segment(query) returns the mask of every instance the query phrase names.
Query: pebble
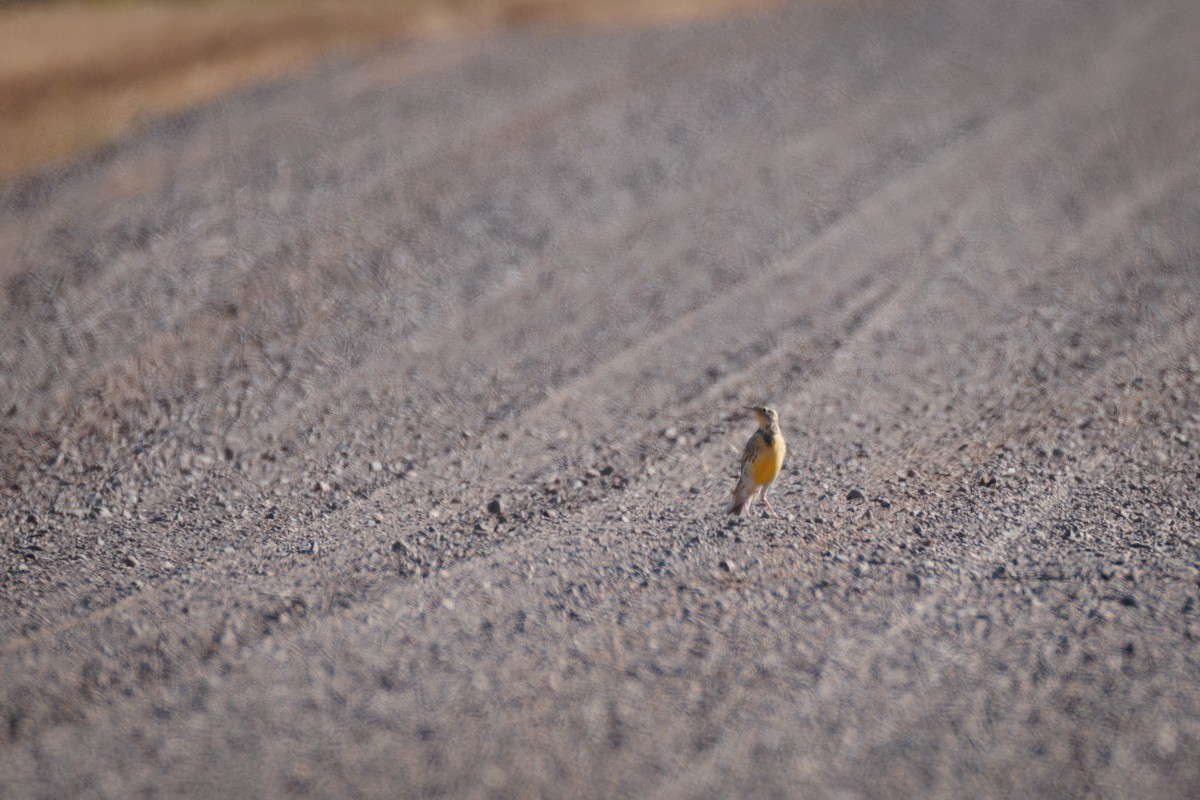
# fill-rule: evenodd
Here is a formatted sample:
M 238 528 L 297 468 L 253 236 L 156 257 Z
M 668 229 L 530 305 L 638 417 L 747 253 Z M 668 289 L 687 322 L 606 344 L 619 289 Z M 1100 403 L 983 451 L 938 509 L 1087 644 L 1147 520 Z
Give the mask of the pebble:
M 1176 751 L 1178 743 L 1178 733 L 1174 724 L 1168 721 L 1163 723 L 1160 727 L 1157 734 L 1155 744 L 1160 756 L 1165 758 L 1174 755 Z
M 851 488 L 846 495 L 846 499 L 852 501 L 859 501 L 865 499 L 865 494 L 860 488 Z
M 380 472 L 383 470 L 383 466 L 382 462 L 376 460 L 370 462 L 369 467 L 371 472 Z
M 492 514 L 497 515 L 501 515 L 505 513 L 505 504 L 502 496 L 497 495 L 487 504 L 487 511 Z

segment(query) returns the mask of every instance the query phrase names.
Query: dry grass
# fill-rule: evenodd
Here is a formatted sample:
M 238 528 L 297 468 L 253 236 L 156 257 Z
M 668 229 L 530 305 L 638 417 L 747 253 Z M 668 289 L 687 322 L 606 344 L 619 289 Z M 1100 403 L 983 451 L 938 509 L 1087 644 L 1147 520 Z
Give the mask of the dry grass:
M 773 0 L 343 0 L 294 0 L 198 2 L 100 2 L 95 0 L 0 8 L 0 176 L 0 180 L 47 163 L 63 160 L 127 132 L 143 118 L 192 106 L 236 87 L 294 70 L 334 51 L 360 51 L 390 39 L 466 36 L 501 27 L 532 24 L 641 25 L 659 24 L 771 5 Z

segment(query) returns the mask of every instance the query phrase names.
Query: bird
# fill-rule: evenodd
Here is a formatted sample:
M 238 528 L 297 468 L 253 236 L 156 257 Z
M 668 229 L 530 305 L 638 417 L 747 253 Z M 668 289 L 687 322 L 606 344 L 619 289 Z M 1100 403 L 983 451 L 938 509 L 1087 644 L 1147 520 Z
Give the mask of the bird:
M 786 442 L 781 432 L 777 410 L 767 406 L 746 406 L 755 414 L 759 427 L 747 442 L 741 458 L 741 471 L 732 495 L 732 503 L 728 511 L 730 515 L 741 516 L 754 501 L 761 496 L 772 516 L 777 516 L 766 495 L 768 489 L 780 472 L 786 452 Z

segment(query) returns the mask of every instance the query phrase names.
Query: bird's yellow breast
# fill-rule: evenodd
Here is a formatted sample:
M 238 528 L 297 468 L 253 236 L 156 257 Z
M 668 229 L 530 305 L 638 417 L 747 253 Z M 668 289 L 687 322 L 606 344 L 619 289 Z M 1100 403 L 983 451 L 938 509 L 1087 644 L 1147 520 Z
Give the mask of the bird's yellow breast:
M 781 439 L 777 438 L 771 445 L 761 440 L 757 453 L 750 466 L 750 477 L 757 485 L 767 485 L 775 479 L 781 469 L 785 452 L 785 447 Z

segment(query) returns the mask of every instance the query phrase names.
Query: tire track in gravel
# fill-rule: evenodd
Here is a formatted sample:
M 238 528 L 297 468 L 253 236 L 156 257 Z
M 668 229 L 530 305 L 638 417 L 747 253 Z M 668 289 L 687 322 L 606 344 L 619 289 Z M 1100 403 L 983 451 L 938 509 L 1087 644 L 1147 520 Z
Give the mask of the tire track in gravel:
M 466 402 L 467 417 L 482 421 L 466 444 L 453 428 L 412 448 L 420 461 L 405 481 L 352 479 L 346 505 L 305 520 L 320 499 L 281 499 L 282 518 L 262 524 L 261 553 L 223 557 L 195 572 L 202 584 L 161 583 L 58 636 L 40 635 L 0 656 L 4 673 L 20 674 L 23 683 L 3 689 L 14 755 L 72 745 L 119 757 L 129 722 L 167 742 L 144 755 L 181 787 L 216 770 L 227 782 L 271 790 L 273 777 L 308 763 L 347 794 L 375 774 L 416 790 L 504 784 L 485 768 L 514 762 L 524 745 L 552 755 L 550 738 L 577 724 L 582 746 L 548 786 L 565 792 L 591 768 L 591 792 L 676 795 L 689 779 L 697 790 L 763 767 L 746 724 L 761 732 L 791 711 L 792 730 L 826 714 L 808 757 L 775 770 L 777 785 L 799 772 L 816 795 L 854 784 L 844 770 L 889 761 L 881 746 L 903 739 L 901 727 L 927 723 L 939 753 L 961 746 L 938 716 L 960 677 L 945 672 L 957 638 L 937 639 L 912 665 L 920 691 L 903 691 L 874 718 L 867 707 L 883 698 L 871 670 L 888 671 L 907 646 L 928 640 L 975 570 L 1008 557 L 1004 534 L 961 543 L 946 529 L 930 533 L 936 564 L 915 601 L 892 563 L 859 576 L 819 550 L 864 554 L 874 537 L 915 540 L 900 524 L 916 508 L 964 529 L 988 500 L 980 488 L 946 497 L 987 453 L 987 439 L 1054 416 L 1126 369 L 1120 351 L 1166 325 L 1152 358 L 1182 360 L 1197 334 L 1154 319 L 1113 322 L 1081 389 L 1065 374 L 1008 420 L 980 401 L 1011 373 L 991 370 L 989 334 L 1018 326 L 1030 287 L 1079 312 L 1065 321 L 1081 325 L 1103 313 L 1135 278 L 1110 257 L 1095 311 L 1058 265 L 1102 227 L 1126 230 L 1148 209 L 1157 215 L 1178 184 L 1088 214 L 1085 225 L 1063 225 L 1063 210 L 1025 239 L 1012 230 L 980 245 L 970 237 L 988 224 L 987 192 L 969 173 L 1013 175 L 986 161 L 1028 143 L 1044 146 L 1089 103 L 1077 90 L 1112 77 L 1083 70 L 997 118 L 850 208 L 809 246 L 771 255 L 766 273 L 742 282 L 718 302 L 689 309 L 548 385 L 534 402 L 496 420 L 473 395 L 486 381 L 474 376 L 458 388 L 431 349 L 417 385 Z M 879 483 L 899 458 L 921 458 L 939 472 L 913 481 L 935 493 L 918 501 L 907 495 L 872 523 L 845 509 L 834 513 L 828 529 L 770 522 L 726 530 L 699 501 L 726 481 L 696 467 L 726 462 L 729 436 L 720 407 L 755 384 L 787 399 L 788 418 L 829 425 L 799 442 L 797 475 L 848 474 L 832 463 L 857 424 L 837 418 L 855 405 L 847 393 L 879 393 L 896 375 L 882 368 L 890 331 L 914 337 L 898 351 L 919 356 L 944 338 L 911 333 L 943 303 L 932 289 L 975 304 L 942 317 L 971 334 L 956 358 L 977 360 L 959 374 L 927 353 L 875 413 L 877 419 L 898 409 L 920 380 L 946 379 L 933 395 L 958 402 L 921 431 L 888 428 L 865 475 Z M 531 481 L 578 474 L 619 447 L 624 490 L 562 492 L 553 518 L 539 516 L 541 497 L 517 491 Z M 442 558 L 443 540 L 415 543 L 436 557 L 427 579 L 395 580 L 388 542 L 415 542 L 431 503 L 440 499 L 438 527 L 463 554 Z M 723 348 L 714 374 L 706 321 L 739 319 L 732 309 L 784 282 L 737 347 Z M 982 304 L 955 271 L 973 253 L 1009 252 L 1033 265 L 986 272 L 1000 287 Z M 470 526 L 496 486 L 514 498 L 512 526 L 471 539 Z M 428 425 L 458 420 L 411 408 L 372 445 L 394 446 Z M 1014 339 L 1009 369 L 1033 369 L 1050 333 Z M 1117 470 L 1102 454 L 1137 437 L 1136 430 L 1107 431 L 1088 463 L 1100 476 Z M 338 742 L 355 726 L 355 744 L 330 770 L 315 740 Z M 115 641 L 131 678 L 109 676 L 96 654 Z M 263 735 L 231 754 L 226 732 L 242 730 L 249 718 Z M 324 557 L 283 552 L 303 535 L 330 546 Z M 1154 39 L 1153 25 L 1127 38 L 1118 65 Z M 246 584 L 232 618 L 223 615 L 223 582 Z M 192 622 L 171 632 L 160 621 L 186 602 Z M 664 445 L 661 427 L 678 426 L 695 448 Z M 862 598 L 824 611 L 819 597 L 856 591 Z M 1057 507 L 1064 483 L 1042 499 L 1025 484 L 1013 492 Z M 1102 151 L 1085 147 L 1072 163 L 1083 175 Z M 353 526 L 376 509 L 396 514 L 372 529 Z M 710 723 L 710 733 L 671 723 L 681 713 Z M 363 402 L 368 426 L 394 409 Z M 755 607 L 748 596 L 780 589 L 790 593 Z M 578 425 L 573 439 L 554 436 L 560 419 Z M 606 692 L 611 704 L 594 709 L 585 702 L 593 691 Z M 736 557 L 743 569 L 721 569 L 716 561 Z M 256 561 L 281 574 L 253 577 Z M 346 373 L 348 397 L 364 371 Z M 904 770 L 893 774 L 904 787 L 918 781 Z M 1023 520 L 1047 517 L 1036 501 Z M 953 438 L 969 440 L 962 465 Z M 381 384 L 403 374 L 400 366 L 379 375 Z M 456 330 L 448 320 L 418 334 Z M 480 293 L 481 308 L 507 295 Z M 811 501 L 818 488 L 806 486 L 794 494 Z M 1168 139 L 1167 155 L 1191 150 Z M 849 740 L 855 718 L 867 735 Z M 450 741 L 436 728 L 456 722 Z M 135 770 L 118 787 L 138 784 Z M 382 547 L 385 563 L 368 561 Z
M 679 340 L 693 338 L 698 328 L 709 327 L 705 315 L 722 311 L 734 318 L 739 318 L 736 310 L 746 298 L 764 294 L 764 288 L 773 286 L 777 276 L 768 274 L 746 287 L 741 287 L 733 298 L 722 303 L 722 309 L 715 309 L 705 306 L 686 316 L 665 333 L 657 335 L 628 351 L 623 351 L 618 358 L 605 361 L 601 368 L 585 377 L 582 385 L 576 384 L 560 392 L 563 398 L 569 398 L 573 389 L 578 394 L 585 394 L 587 385 L 611 385 L 619 377 L 625 379 L 620 373 L 643 360 L 649 351 L 656 350 L 673 352 L 678 348 Z M 535 408 L 530 417 L 535 418 L 541 415 L 571 414 L 578 419 L 624 418 L 624 412 L 606 413 L 581 411 L 578 406 L 569 411 L 553 405 L 559 400 L 551 398 L 551 409 Z M 769 330 L 780 312 L 773 308 L 771 313 L 764 316 L 762 330 Z M 676 387 L 666 386 L 653 396 L 658 399 L 649 404 L 652 408 L 662 402 L 666 392 L 673 392 Z M 851 228 L 849 221 L 854 221 L 856 214 L 850 214 L 847 223 L 838 228 L 843 234 Z M 774 296 L 787 297 L 795 292 L 779 291 Z M 861 275 L 868 274 L 868 268 L 864 265 Z M 902 181 L 896 181 L 891 186 L 902 185 Z M 900 297 L 912 296 L 910 291 Z M 152 602 L 152 598 L 146 598 L 146 602 Z

